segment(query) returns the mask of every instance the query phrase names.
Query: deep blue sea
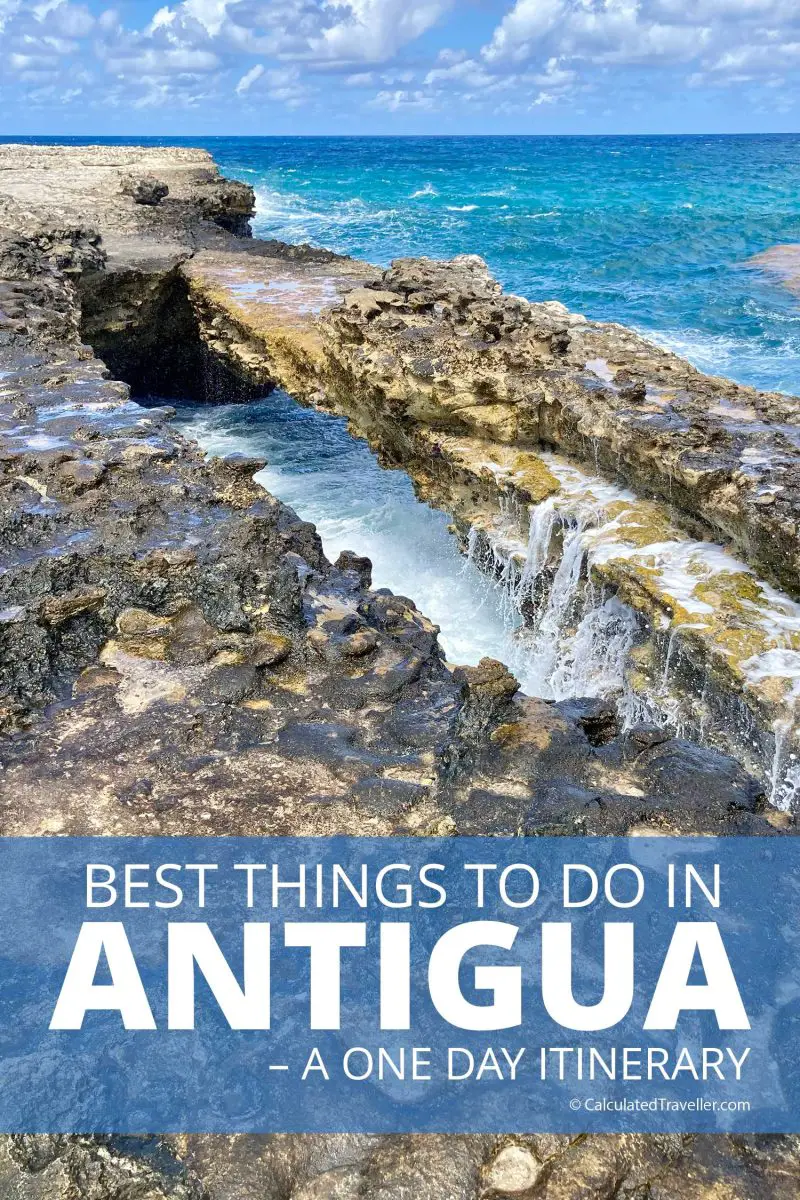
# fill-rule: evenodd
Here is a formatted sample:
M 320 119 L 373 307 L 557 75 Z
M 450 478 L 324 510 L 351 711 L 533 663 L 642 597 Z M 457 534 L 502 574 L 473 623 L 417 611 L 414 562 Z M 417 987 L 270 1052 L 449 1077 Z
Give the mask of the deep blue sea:
M 775 280 L 742 266 L 750 256 L 778 243 L 800 242 L 800 135 L 765 136 L 409 138 L 298 138 L 124 139 L 206 146 L 226 172 L 254 185 L 258 199 L 256 232 L 290 241 L 306 240 L 385 264 L 397 255 L 479 253 L 508 288 L 531 299 L 557 299 L 593 318 L 625 322 L 683 354 L 701 368 L 759 386 L 800 393 L 800 303 Z M 53 139 L 40 141 L 119 141 L 123 139 Z

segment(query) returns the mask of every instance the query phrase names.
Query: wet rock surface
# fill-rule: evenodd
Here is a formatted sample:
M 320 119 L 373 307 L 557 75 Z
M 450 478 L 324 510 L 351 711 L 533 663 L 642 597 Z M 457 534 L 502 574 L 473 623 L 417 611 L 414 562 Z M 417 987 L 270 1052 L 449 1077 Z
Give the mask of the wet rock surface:
M 170 409 L 141 406 L 82 341 L 89 282 L 124 275 L 123 317 L 135 307 L 136 285 L 160 288 L 198 239 L 230 237 L 246 208 L 242 192 L 219 182 L 200 151 L 114 152 L 84 152 L 92 212 L 102 232 L 71 223 L 77 180 L 53 177 L 51 226 L 41 211 L 26 225 L 15 206 L 42 161 L 29 147 L 0 153 L 16 182 L 3 211 L 14 219 L 0 241 L 0 755 L 0 830 L 5 834 L 618 833 L 652 831 L 770 834 L 794 822 L 768 807 L 761 786 L 732 759 L 645 725 L 622 732 L 612 707 L 597 701 L 548 702 L 520 696 L 516 680 L 497 662 L 456 670 L 442 660 L 435 629 L 408 599 L 370 588 L 370 563 L 352 554 L 328 563 L 315 530 L 251 480 L 260 464 L 239 458 L 208 461 L 170 426 Z M 585 1197 L 780 1199 L 797 1194 L 800 1171 L 795 1138 L 199 1137 L 162 1139 L 0 1138 L 0 1195 L 19 1200 L 353 1200 L 467 1200 L 506 1194 L 569 1200 Z M 425 314 L 449 294 L 449 269 L 400 266 L 369 296 L 338 312 L 335 321 L 382 321 L 395 305 Z M 171 189 L 158 205 L 119 206 L 118 173 L 151 168 Z M 475 263 L 467 267 L 484 322 L 497 323 L 493 286 Z M 302 354 L 286 348 L 298 377 L 309 379 L 325 343 L 315 327 Z M 320 273 L 329 261 L 310 251 L 307 303 L 331 294 Z M 438 360 L 415 343 L 416 378 L 430 379 Z M 233 266 L 264 262 L 259 252 L 232 245 Z M 336 260 L 337 280 L 376 277 Z M 411 269 L 422 273 L 411 305 L 403 282 Z M 187 171 L 208 202 L 182 196 Z M 278 277 L 296 260 L 288 250 L 272 258 Z
M 740 757 L 769 784 L 775 802 L 790 808 L 800 789 L 800 777 L 792 767 L 800 750 L 800 610 L 791 516 L 797 467 L 797 403 L 792 397 L 761 393 L 708 377 L 621 327 L 591 323 L 553 302 L 535 304 L 503 293 L 481 259 L 467 255 L 445 263 L 422 259 L 399 260 L 383 273 L 353 263 L 298 265 L 270 258 L 249 264 L 246 289 L 229 253 L 204 250 L 182 265 L 203 342 L 245 374 L 275 381 L 308 402 L 344 414 L 388 466 L 401 466 L 410 474 L 421 498 L 453 514 L 463 543 L 480 566 L 504 580 L 510 602 L 532 628 L 549 601 L 544 588 L 559 579 L 560 557 L 576 529 L 588 531 L 581 541 L 582 566 L 553 636 L 561 663 L 594 595 L 618 598 L 626 608 L 632 646 L 623 686 L 642 719 L 665 721 Z M 562 681 L 544 679 L 544 694 L 569 694 Z M 536 508 L 552 507 L 533 544 Z
M 373 284 L 351 292 L 331 321 L 338 346 L 332 351 L 343 371 L 362 380 L 367 372 L 374 390 L 382 392 L 393 418 L 522 446 L 544 445 L 567 452 L 645 493 L 661 497 L 695 530 L 727 542 L 775 583 L 796 595 L 800 586 L 797 467 L 800 444 L 800 407 L 796 399 L 777 393 L 765 393 L 707 376 L 621 326 L 592 323 L 554 302 L 535 304 L 503 292 L 481 259 L 466 255 L 445 264 L 418 259 L 398 260 Z

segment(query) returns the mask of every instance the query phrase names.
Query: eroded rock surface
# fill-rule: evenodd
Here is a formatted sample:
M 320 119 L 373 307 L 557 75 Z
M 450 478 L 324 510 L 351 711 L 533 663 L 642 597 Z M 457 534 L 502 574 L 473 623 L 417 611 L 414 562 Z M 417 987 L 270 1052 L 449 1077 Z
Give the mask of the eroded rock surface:
M 797 522 L 800 500 L 796 479 L 800 434 L 798 401 L 779 393 L 765 393 L 707 376 L 621 326 L 591 323 L 554 302 L 534 304 L 503 292 L 480 258 L 464 255 L 446 264 L 423 259 L 399 260 L 377 278 L 352 288 L 334 313 L 325 315 L 328 384 L 336 401 L 346 385 L 357 392 L 366 418 L 370 391 L 375 419 L 466 434 L 507 445 L 561 449 L 646 494 L 660 496 L 696 531 L 731 543 L 742 556 L 793 595 L 800 589 L 800 545 Z M 236 289 L 227 289 L 219 259 L 199 257 L 188 269 L 196 287 L 221 285 L 235 303 Z M 285 284 L 284 311 L 299 311 Z M 250 301 L 258 298 L 259 283 L 251 281 Z M 257 320 L 250 335 L 258 338 Z
M 204 345 L 243 377 L 277 381 L 297 396 L 344 414 L 388 464 L 406 468 L 423 498 L 455 515 L 465 544 L 477 534 L 476 561 L 510 580 L 513 601 L 527 620 L 546 601 L 540 584 L 557 572 L 562 547 L 577 526 L 582 530 L 582 577 L 628 606 L 635 629 L 626 687 L 648 719 L 667 713 L 689 733 L 738 754 L 770 784 L 775 801 L 790 806 L 800 784 L 792 765 L 799 751 L 800 605 L 797 601 L 796 521 L 800 408 L 796 400 L 711 379 L 621 327 L 591 323 L 554 302 L 535 304 L 503 294 L 483 262 L 471 255 L 447 263 L 402 259 L 382 274 L 350 262 L 302 264 L 270 256 L 242 264 L 225 251 L 202 251 L 181 266 Z M 541 515 L 549 543 L 534 528 Z
M 394 451 L 407 439 L 409 461 L 420 459 L 422 415 L 410 420 L 377 380 L 394 380 L 405 405 L 410 379 L 429 380 L 444 369 L 417 347 L 412 373 L 398 348 L 414 323 L 456 322 L 456 354 L 479 355 L 470 323 L 495 323 L 496 289 L 476 262 L 463 267 L 478 290 L 473 315 L 457 319 L 444 310 L 452 268 L 422 266 L 433 301 L 388 275 L 308 249 L 295 250 L 233 239 L 247 208 L 241 189 L 220 182 L 202 152 L 0 150 L 9 181 L 0 256 L 0 708 L 2 712 L 0 828 L 4 834 L 95 833 L 636 833 L 656 830 L 775 834 L 794 819 L 769 808 L 761 785 L 733 759 L 649 726 L 623 730 L 612 701 L 576 699 L 555 703 L 522 696 L 500 662 L 455 670 L 443 661 L 434 628 L 408 599 L 370 590 L 369 562 L 350 554 L 328 563 L 315 531 L 251 480 L 259 463 L 238 458 L 209 462 L 170 426 L 170 410 L 142 407 L 82 341 L 82 332 L 119 353 L 127 342 L 126 376 L 145 346 L 167 351 L 178 327 L 202 343 L 182 365 L 184 374 L 217 358 L 235 380 L 293 378 L 305 398 L 343 405 L 344 387 L 356 387 L 360 418 L 381 412 L 395 426 Z M 787 1200 L 798 1192 L 797 1141 L 789 1138 L 186 1137 L 164 1139 L 0 1138 L 0 1195 L 18 1200 L 465 1200 L 508 1194 L 560 1200 L 626 1195 L 637 1200 Z M 171 189 L 158 205 L 137 205 L 119 190 L 119 174 L 150 170 Z M 52 173 L 48 202 L 27 219 L 19 208 L 44 169 Z M 399 344 L 381 340 L 387 362 L 378 365 L 367 332 L 384 324 Z M 552 325 L 509 317 L 509 335 Z M 269 314 L 255 334 L 247 313 L 253 303 Z M 85 220 L 74 222 L 84 172 Z M 348 287 L 350 301 L 319 320 Z
M 446 265 L 399 259 L 379 280 L 377 312 L 350 295 L 333 320 L 342 348 L 339 354 L 342 369 L 363 377 L 365 369 L 400 417 L 474 434 L 504 443 L 549 446 L 572 454 L 645 493 L 665 499 L 693 528 L 733 544 L 741 555 L 795 595 L 800 587 L 797 463 L 800 440 L 800 409 L 796 400 L 778 393 L 764 393 L 705 376 L 672 354 L 660 350 L 623 327 L 588 322 L 555 303 L 535 304 L 503 294 L 481 260 L 467 257 Z
M 4 1200 L 236 1200 L 499 1200 L 510 1196 L 526 1200 L 608 1200 L 617 1196 L 638 1200 L 795 1200 L 799 1167 L 796 1139 L 787 1137 L 623 1136 L 560 1137 L 547 1135 L 514 1138 L 411 1136 L 279 1136 L 263 1137 L 182 1136 L 159 1139 L 61 1137 L 7 1138 L 0 1141 L 0 1186 Z

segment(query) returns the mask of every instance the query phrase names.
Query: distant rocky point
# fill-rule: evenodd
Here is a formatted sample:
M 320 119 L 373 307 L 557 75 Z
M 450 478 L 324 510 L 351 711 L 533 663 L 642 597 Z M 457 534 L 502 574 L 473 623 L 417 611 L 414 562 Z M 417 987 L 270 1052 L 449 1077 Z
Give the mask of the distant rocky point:
M 778 277 L 792 292 L 800 292 L 800 244 L 782 244 L 770 248 L 750 258 L 744 265 L 750 268 L 760 270 Z

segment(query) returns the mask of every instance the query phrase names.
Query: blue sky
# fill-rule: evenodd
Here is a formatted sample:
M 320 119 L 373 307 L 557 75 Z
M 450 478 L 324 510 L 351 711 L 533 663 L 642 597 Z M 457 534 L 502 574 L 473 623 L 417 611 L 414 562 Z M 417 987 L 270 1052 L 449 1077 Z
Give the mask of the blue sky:
M 632 133 L 794 131 L 800 130 L 800 0 L 269 0 L 184 0 L 172 3 L 47 0 L 0 0 L 0 119 L 4 134 L 186 134 Z

